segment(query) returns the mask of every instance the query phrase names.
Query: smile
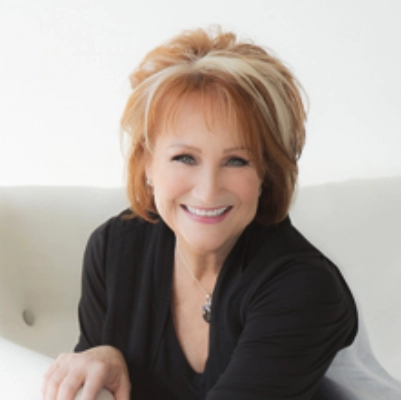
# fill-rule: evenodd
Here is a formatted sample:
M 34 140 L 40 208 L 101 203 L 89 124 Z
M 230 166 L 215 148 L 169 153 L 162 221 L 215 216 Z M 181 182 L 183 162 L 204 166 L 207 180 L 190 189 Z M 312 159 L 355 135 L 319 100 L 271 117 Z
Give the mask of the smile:
M 197 208 L 189 206 L 184 206 L 187 211 L 191 214 L 198 216 L 205 217 L 217 217 L 222 215 L 230 209 L 232 207 L 225 206 L 227 207 L 223 207 L 212 209 L 205 209 Z

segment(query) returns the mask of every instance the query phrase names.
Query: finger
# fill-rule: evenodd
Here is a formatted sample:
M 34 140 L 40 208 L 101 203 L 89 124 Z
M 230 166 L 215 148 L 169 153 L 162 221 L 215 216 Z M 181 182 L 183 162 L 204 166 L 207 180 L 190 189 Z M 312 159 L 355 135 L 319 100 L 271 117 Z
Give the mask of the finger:
M 59 386 L 62 380 L 64 375 L 62 371 L 61 372 L 59 368 L 52 373 L 52 375 L 47 378 L 46 383 L 43 389 L 43 396 L 44 400 L 56 400 L 58 392 Z
M 58 389 L 57 400 L 73 400 L 75 397 L 78 391 L 82 386 L 84 382 L 84 378 L 82 375 L 71 373 L 69 373 L 60 384 Z
M 45 393 L 46 395 L 47 388 L 49 381 L 54 374 L 63 364 L 68 358 L 71 355 L 66 353 L 61 353 L 55 361 L 49 366 L 47 370 L 43 376 L 42 385 L 42 397 L 45 398 Z
M 43 395 L 43 399 L 46 400 L 55 400 L 57 399 L 58 387 L 59 386 L 48 386 L 46 389 L 44 394 Z
M 99 383 L 94 383 L 87 380 L 84 384 L 82 390 L 82 394 L 80 398 L 80 400 L 96 400 L 98 395 L 103 388 L 103 386 L 98 384 Z
M 41 391 L 42 395 L 42 398 L 45 399 L 47 388 L 48 382 L 53 373 L 55 372 L 58 367 L 58 364 L 55 362 L 53 362 L 47 370 L 43 376 L 42 383 Z
M 101 390 L 105 386 L 105 382 L 106 374 L 105 367 L 103 367 L 103 363 L 98 363 L 92 366 L 90 372 L 89 370 L 83 385 L 82 395 L 80 400 L 96 400 L 97 396 Z
M 131 385 L 128 379 L 122 379 L 121 385 L 118 388 L 115 392 L 114 394 L 115 400 L 130 400 Z
M 68 362 L 70 359 L 70 355 L 63 353 L 56 360 L 49 368 L 47 372 L 45 373 L 42 391 L 42 397 L 46 400 L 56 400 L 58 395 L 59 387 L 61 383 L 68 374 Z
M 43 379 L 46 380 L 49 378 L 58 367 L 58 362 L 56 361 L 54 361 L 47 369 L 44 375 L 43 374 Z

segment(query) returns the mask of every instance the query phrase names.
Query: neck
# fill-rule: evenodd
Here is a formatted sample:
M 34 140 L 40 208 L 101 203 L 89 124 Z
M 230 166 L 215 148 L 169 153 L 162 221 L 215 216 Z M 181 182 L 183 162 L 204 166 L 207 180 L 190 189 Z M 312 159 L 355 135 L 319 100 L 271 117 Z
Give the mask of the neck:
M 185 268 L 190 270 L 197 280 L 201 280 L 205 279 L 210 280 L 210 278 L 216 278 L 220 271 L 224 262 L 225 257 L 217 253 L 199 254 L 189 252 L 182 248 L 177 244 L 176 249 L 176 253 L 175 258 L 179 265 Z
M 203 276 L 212 276 L 217 277 L 225 261 L 235 244 L 237 238 L 233 238 L 229 241 L 225 243 L 222 247 L 208 251 L 204 251 L 201 249 L 193 249 L 183 240 L 177 236 L 176 240 L 175 259 L 182 258 L 184 259 L 197 279 L 202 279 Z M 178 254 L 181 253 L 182 257 Z

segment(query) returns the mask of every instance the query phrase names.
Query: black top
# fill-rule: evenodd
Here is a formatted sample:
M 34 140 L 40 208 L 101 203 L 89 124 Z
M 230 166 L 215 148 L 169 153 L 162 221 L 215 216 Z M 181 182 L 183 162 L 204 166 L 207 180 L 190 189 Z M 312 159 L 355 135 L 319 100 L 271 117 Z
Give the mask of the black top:
M 267 227 L 253 222 L 246 228 L 227 258 L 218 277 L 213 295 L 212 315 L 210 323 L 209 354 L 203 374 L 196 374 L 189 365 L 179 345 L 171 319 L 170 306 L 175 239 L 173 232 L 162 222 L 152 224 L 139 219 L 127 220 L 120 215 L 111 219 L 97 229 L 90 237 L 84 260 L 82 295 L 79 308 L 81 334 L 76 352 L 104 344 L 115 346 L 123 353 L 129 369 L 132 388 L 132 400 L 181 400 L 196 399 L 221 400 L 311 400 L 325 372 L 338 350 L 352 343 L 357 331 L 357 315 L 354 300 L 338 269 L 294 228 L 288 218 L 279 224 Z

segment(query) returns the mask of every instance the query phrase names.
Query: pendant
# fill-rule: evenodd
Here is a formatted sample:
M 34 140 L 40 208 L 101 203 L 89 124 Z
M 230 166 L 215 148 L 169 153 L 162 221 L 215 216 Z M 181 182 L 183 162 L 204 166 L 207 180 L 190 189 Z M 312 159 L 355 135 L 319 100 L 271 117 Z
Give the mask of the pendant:
M 211 313 L 212 299 L 211 295 L 206 295 L 206 301 L 202 308 L 202 312 L 203 318 L 205 321 L 209 323 L 211 318 Z

